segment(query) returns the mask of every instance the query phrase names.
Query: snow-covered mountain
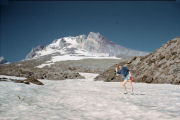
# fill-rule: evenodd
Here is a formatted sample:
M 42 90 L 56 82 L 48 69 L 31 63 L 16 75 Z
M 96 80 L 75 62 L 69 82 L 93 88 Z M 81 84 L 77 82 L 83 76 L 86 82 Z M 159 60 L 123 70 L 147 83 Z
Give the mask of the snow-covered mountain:
M 84 35 L 80 35 L 75 37 L 65 37 L 58 39 L 54 41 L 50 44 L 46 46 L 37 46 L 37 47 L 32 49 L 30 53 L 27 55 L 25 59 L 27 60 L 29 59 L 33 59 L 48 55 L 56 56 L 60 56 L 64 58 L 70 58 L 70 56 L 87 57 L 111 57 L 138 56 L 143 56 L 149 54 L 146 52 L 138 51 L 126 48 L 117 44 L 113 43 L 113 42 L 108 40 L 99 33 L 90 32 L 88 36 Z
M 7 61 L 4 57 L 0 57 L 0 64 L 8 63 L 7 62 Z

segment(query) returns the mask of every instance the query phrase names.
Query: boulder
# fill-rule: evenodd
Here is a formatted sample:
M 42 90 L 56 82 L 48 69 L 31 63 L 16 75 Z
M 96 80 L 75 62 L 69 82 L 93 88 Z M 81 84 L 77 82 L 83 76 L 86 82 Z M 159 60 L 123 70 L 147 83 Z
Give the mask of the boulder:
M 25 80 L 23 81 L 26 81 L 27 85 L 29 81 L 30 84 L 31 83 L 38 85 L 44 85 L 42 82 L 33 77 L 30 77 Z

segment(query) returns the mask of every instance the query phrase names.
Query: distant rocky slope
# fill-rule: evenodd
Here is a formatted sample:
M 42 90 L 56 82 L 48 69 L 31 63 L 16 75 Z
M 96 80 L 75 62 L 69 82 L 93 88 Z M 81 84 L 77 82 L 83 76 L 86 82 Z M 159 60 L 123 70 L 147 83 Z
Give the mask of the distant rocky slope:
M 74 60 L 62 61 L 56 62 L 53 64 L 49 66 L 48 65 L 42 68 L 38 68 L 37 66 L 38 66 L 45 61 L 50 59 L 51 58 L 47 56 L 45 57 L 36 59 L 21 61 L 9 64 L 4 64 L 0 65 L 0 75 L 7 75 L 21 77 L 25 77 L 27 78 L 32 76 L 36 78 L 37 79 L 43 79 L 56 80 L 73 79 L 77 79 L 84 78 L 78 73 L 81 72 L 96 73 L 100 73 L 107 69 L 109 67 L 115 64 L 119 63 L 120 60 L 118 59 L 92 59 Z
M 4 57 L 0 57 L 0 64 L 8 63 L 7 62 L 7 61 Z
M 126 66 L 131 70 L 135 82 L 157 83 L 163 83 L 176 84 L 180 84 L 180 37 L 174 38 L 176 39 L 171 40 L 164 45 L 162 46 L 154 52 L 146 56 L 139 57 L 135 57 L 132 59 L 128 61 L 125 61 L 118 63 Z M 116 64 L 112 66 L 95 78 L 97 80 L 102 80 L 110 82 L 111 81 L 122 81 L 124 77 L 120 76 L 115 76 L 115 72 L 114 68 L 119 64 Z
M 21 77 L 27 77 L 25 78 L 33 77 L 37 79 L 43 79 L 56 80 L 73 79 L 79 79 L 84 78 L 78 72 L 72 71 L 68 69 L 68 66 L 63 66 L 65 65 L 52 67 L 37 68 L 36 65 L 39 65 L 41 63 L 41 59 L 39 59 L 37 60 L 22 61 L 18 62 L 9 64 L 4 64 L 0 65 L 0 75 L 5 75 Z

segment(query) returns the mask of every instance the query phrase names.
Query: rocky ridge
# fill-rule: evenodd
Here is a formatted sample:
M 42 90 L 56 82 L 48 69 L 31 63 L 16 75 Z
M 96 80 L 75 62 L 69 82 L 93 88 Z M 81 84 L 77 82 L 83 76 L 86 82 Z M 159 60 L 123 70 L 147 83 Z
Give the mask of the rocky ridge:
M 115 76 L 115 67 L 120 64 L 128 67 L 131 71 L 135 82 L 157 83 L 179 84 L 180 84 L 180 36 L 169 41 L 158 49 L 152 53 L 146 56 L 137 57 L 139 56 L 137 56 L 130 60 L 121 62 L 112 66 L 95 78 L 97 80 L 103 80 L 108 82 L 115 81 L 123 81 L 123 77 L 121 76 Z

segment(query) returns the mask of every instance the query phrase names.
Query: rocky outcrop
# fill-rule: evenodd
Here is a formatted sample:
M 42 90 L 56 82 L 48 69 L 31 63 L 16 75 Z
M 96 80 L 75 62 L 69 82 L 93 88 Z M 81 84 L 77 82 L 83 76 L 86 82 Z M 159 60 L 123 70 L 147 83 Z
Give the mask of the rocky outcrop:
M 74 79 L 81 79 L 85 78 L 78 73 L 79 72 L 73 71 L 74 69 L 73 67 L 71 68 L 68 67 L 68 65 L 61 64 L 59 65 L 55 64 L 50 67 L 47 66 L 41 69 L 42 68 L 37 68 L 36 66 L 38 62 L 37 59 L 35 60 L 23 61 L 15 63 L 7 64 L 0 65 L 0 75 L 16 76 L 19 77 L 27 77 L 25 78 L 35 77 L 36 79 L 40 79 L 57 80 Z
M 0 72 L 1 75 L 5 75 L 21 77 L 25 77 L 27 78 L 34 77 L 38 79 L 42 79 L 55 80 L 74 79 L 83 79 L 84 77 L 79 74 L 79 73 L 71 71 L 65 71 L 59 70 L 58 72 L 58 69 L 52 69 L 47 67 L 42 69 L 36 68 L 27 68 L 15 66 L 10 65 L 12 66 L 8 66 L 4 67 L 0 66 L 0 70 L 3 70 L 1 71 Z
M 88 59 L 78 60 L 64 61 L 60 61 L 55 63 L 50 66 L 46 66 L 42 68 L 37 68 L 37 66 L 38 66 L 44 62 L 44 60 L 50 61 L 49 57 L 45 58 L 42 58 L 30 60 L 22 61 L 14 63 L 0 65 L 0 75 L 7 75 L 12 76 L 25 77 L 27 78 L 33 76 L 38 79 L 60 80 L 69 79 L 80 79 L 85 78 L 78 73 L 81 72 L 96 73 L 100 73 L 102 72 L 114 64 L 115 64 L 119 63 L 119 59 Z
M 25 81 L 24 79 L 25 83 L 32 83 L 38 85 L 44 85 L 42 82 L 33 77 L 31 77 L 27 78 Z
M 38 45 L 37 47 L 33 48 L 32 49 L 30 53 L 26 55 L 26 58 L 24 59 L 30 59 L 34 57 L 35 55 L 36 57 L 36 52 L 44 49 L 45 47 L 46 46 Z
M 118 63 L 128 67 L 131 71 L 135 82 L 157 83 L 163 83 L 176 84 L 180 84 L 180 37 L 179 37 L 172 40 L 171 40 L 164 45 L 162 46 L 154 52 L 149 54 L 150 55 L 139 57 L 134 57 L 132 60 Z M 122 81 L 123 79 L 124 78 L 117 78 L 115 75 L 114 67 L 115 69 L 116 65 L 115 65 L 114 65 L 95 78 L 97 80 L 111 81 L 115 81 L 118 79 L 120 79 L 117 81 Z
M 4 81 L 9 82 L 7 81 L 11 82 L 9 81 L 16 83 L 21 83 L 28 84 L 32 83 L 38 85 L 44 85 L 42 82 L 33 77 L 30 77 L 24 80 L 13 79 L 7 78 L 0 78 L 0 81 Z
M 6 78 L 0 78 L 0 81 L 8 81 L 8 79 Z

